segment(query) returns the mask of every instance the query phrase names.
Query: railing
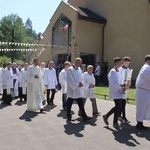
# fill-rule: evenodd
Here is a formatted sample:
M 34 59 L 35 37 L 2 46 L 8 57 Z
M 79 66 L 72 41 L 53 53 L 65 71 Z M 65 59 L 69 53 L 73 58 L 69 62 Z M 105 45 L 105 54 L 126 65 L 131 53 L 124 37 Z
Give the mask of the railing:
M 95 93 L 93 94 L 98 95 L 104 97 L 104 100 L 113 100 L 109 98 L 109 95 L 103 94 Z M 133 104 L 134 102 L 135 104 L 135 99 L 131 98 L 127 98 L 127 103 L 130 103 L 131 100 Z

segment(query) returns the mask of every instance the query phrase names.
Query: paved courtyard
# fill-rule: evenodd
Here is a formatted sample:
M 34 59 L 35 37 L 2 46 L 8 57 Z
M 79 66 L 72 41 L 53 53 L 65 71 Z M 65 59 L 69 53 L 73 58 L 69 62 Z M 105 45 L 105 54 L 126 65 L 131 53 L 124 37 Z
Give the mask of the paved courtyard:
M 82 122 L 82 120 L 77 114 L 78 108 L 77 104 L 73 104 L 72 109 L 74 112 L 73 118 L 76 121 L 72 122 L 66 122 L 66 112 L 61 110 L 62 109 L 61 102 L 61 94 L 60 90 L 55 97 L 55 103 L 58 106 L 54 108 L 50 107 L 46 107 L 47 110 L 46 113 L 42 113 L 37 112 L 35 113 L 26 111 L 26 103 L 14 99 L 11 106 L 7 106 L 0 100 L 0 150 L 111 150 L 124 150 L 128 149 L 143 150 L 150 150 L 150 122 L 144 122 L 144 124 L 148 126 L 148 131 L 140 131 L 135 128 L 136 121 L 135 120 L 135 105 L 127 105 L 127 114 L 128 118 L 131 122 L 130 126 L 125 124 L 122 130 L 117 130 L 113 128 L 112 123 L 113 115 L 109 119 L 109 127 L 105 126 L 104 121 L 103 123 L 102 115 L 106 113 L 110 108 L 114 106 L 114 102 L 110 101 L 101 100 L 97 99 L 97 103 L 99 112 L 101 112 L 100 116 L 94 117 L 90 121 L 86 122 Z M 85 106 L 85 110 L 89 116 L 92 116 L 92 112 L 91 103 L 89 99 Z

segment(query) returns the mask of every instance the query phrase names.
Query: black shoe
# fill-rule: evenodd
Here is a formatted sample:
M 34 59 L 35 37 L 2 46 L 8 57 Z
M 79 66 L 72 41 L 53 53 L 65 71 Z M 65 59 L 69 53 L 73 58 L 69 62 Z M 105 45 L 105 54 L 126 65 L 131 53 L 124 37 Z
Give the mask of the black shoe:
M 40 109 L 40 113 L 44 112 L 42 111 L 47 111 L 45 110 L 47 109 L 44 108 Z
M 95 113 L 93 113 L 93 116 L 97 116 L 101 114 L 98 112 Z
M 120 130 L 123 128 L 122 126 L 117 123 L 114 123 L 113 126 L 115 129 Z
M 149 129 L 142 124 L 137 123 L 136 128 L 142 130 L 147 130 Z
M 87 121 L 92 119 L 93 118 L 88 116 L 84 118 L 83 117 L 83 121 Z
M 108 120 L 109 119 L 105 116 L 107 115 L 103 115 L 103 119 L 106 125 L 109 125 Z
M 52 103 L 49 104 L 49 105 L 54 107 L 58 106 L 56 105 Z

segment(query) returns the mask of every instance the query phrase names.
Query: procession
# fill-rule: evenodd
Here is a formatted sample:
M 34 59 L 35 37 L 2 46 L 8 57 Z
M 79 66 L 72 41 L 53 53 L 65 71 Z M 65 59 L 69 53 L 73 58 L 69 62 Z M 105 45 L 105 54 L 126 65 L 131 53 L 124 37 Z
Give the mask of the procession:
M 18 98 L 20 102 L 25 101 L 27 106 L 27 111 L 44 113 L 47 107 L 58 107 L 55 104 L 55 95 L 57 91 L 58 83 L 61 85 L 62 97 L 60 97 L 62 104 L 62 110 L 66 112 L 67 121 L 73 121 L 72 116 L 71 110 L 73 102 L 76 101 L 80 110 L 76 113 L 81 117 L 83 122 L 87 122 L 91 120 L 93 116 L 100 116 L 99 108 L 97 106 L 96 97 L 94 93 L 94 89 L 96 82 L 94 75 L 94 69 L 92 65 L 87 65 L 86 71 L 82 69 L 82 59 L 77 57 L 72 65 L 69 61 L 64 61 L 64 68 L 62 69 L 57 77 L 56 71 L 53 60 L 49 62 L 47 67 L 47 69 L 44 62 L 39 63 L 38 57 L 34 57 L 32 65 L 25 64 L 21 66 L 14 63 L 8 62 L 6 68 L 1 68 L 1 83 L 3 91 L 2 100 L 4 104 L 11 105 L 12 100 Z M 127 92 L 131 85 L 132 74 L 133 70 L 128 68 L 131 62 L 131 58 L 126 56 L 123 60 L 119 57 L 114 57 L 114 68 L 112 68 L 108 74 L 109 90 L 109 96 L 114 100 L 115 106 L 106 114 L 102 116 L 105 124 L 109 126 L 108 119 L 110 115 L 114 114 L 113 127 L 118 130 L 123 129 L 122 124 L 130 124 L 130 122 L 127 118 L 126 114 L 126 110 Z M 147 130 L 148 128 L 143 125 L 143 120 L 149 120 L 149 102 L 149 76 L 148 78 L 149 73 L 150 55 L 145 55 L 145 63 L 141 69 L 137 78 L 136 85 L 136 119 L 137 123 L 136 128 L 142 130 Z M 91 116 L 88 116 L 85 111 L 86 103 L 87 99 L 90 99 L 92 105 L 92 109 Z M 142 97 L 143 93 L 146 97 L 147 94 L 147 99 Z M 96 67 L 96 66 L 95 72 L 97 72 Z
M 0 150 L 87 150 L 142 150 L 149 150 L 150 133 L 150 29 L 150 0 L 115 0 L 111 1 L 107 0 L 47 0 L 43 1 L 29 0 L 23 1 L 13 0 L 0 2 Z

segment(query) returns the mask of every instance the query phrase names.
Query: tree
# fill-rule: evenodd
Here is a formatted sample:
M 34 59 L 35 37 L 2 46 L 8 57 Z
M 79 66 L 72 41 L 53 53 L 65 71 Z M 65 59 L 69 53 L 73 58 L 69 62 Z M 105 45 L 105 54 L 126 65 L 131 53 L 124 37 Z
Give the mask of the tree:
M 25 24 L 26 31 L 29 36 L 32 37 L 33 35 L 32 22 L 30 18 L 27 18 L 27 20 Z
M 35 30 L 33 30 L 32 22 L 30 18 L 28 18 L 25 24 L 26 31 L 29 36 L 34 39 L 38 39 L 38 36 Z
M 34 41 L 32 27 L 32 22 L 29 18 L 28 21 L 28 25 L 25 26 L 21 18 L 15 14 L 11 14 L 11 15 L 6 16 L 1 19 L 0 22 L 0 41 L 5 42 L 25 43 L 32 43 L 33 39 Z M 0 54 L 2 56 L 4 55 L 11 58 L 13 57 L 15 59 L 25 59 L 25 52 L 16 51 L 10 52 L 1 51 Z M 12 45 L 4 45 L 0 47 L 1 48 L 12 48 Z M 19 49 L 24 47 L 21 46 L 21 47 L 17 45 L 13 45 L 14 50 L 15 49 Z M 29 30 L 32 34 L 32 36 L 29 35 Z M 27 28 L 28 30 L 25 29 Z M 13 35 L 14 33 L 14 37 Z

